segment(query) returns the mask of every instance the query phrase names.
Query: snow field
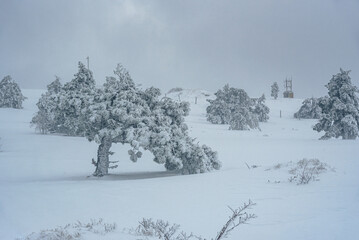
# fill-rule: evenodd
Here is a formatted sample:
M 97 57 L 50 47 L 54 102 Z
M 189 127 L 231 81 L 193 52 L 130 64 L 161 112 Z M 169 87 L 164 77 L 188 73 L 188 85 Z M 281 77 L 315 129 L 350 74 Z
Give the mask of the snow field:
M 265 101 L 271 110 L 269 122 L 260 124 L 261 130 L 243 131 L 228 131 L 228 125 L 213 125 L 206 121 L 205 114 L 207 92 L 199 90 L 183 90 L 180 99 L 191 102 L 191 113 L 186 119 L 192 137 L 216 150 L 223 165 L 221 170 L 199 175 L 178 175 L 165 171 L 164 167 L 153 162 L 148 152 L 136 163 L 132 163 L 127 155 L 128 146 L 114 145 L 111 150 L 115 152 L 111 160 L 120 160 L 118 168 L 111 170 L 111 175 L 99 179 L 88 176 L 95 170 L 90 159 L 96 156 L 97 144 L 88 142 L 85 138 L 44 135 L 38 134 L 28 125 L 36 109 L 36 103 L 42 91 L 34 90 L 24 90 L 23 94 L 28 98 L 24 103 L 24 110 L 0 109 L 0 129 L 1 145 L 0 160 L 2 172 L 0 176 L 0 239 L 12 239 L 45 229 L 80 221 L 87 222 L 91 219 L 103 218 L 105 222 L 115 222 L 119 228 L 114 232 L 104 236 L 100 239 L 137 239 L 121 232 L 122 228 L 135 227 L 142 218 L 164 219 L 181 225 L 182 229 L 209 238 L 215 236 L 230 214 L 229 206 L 235 208 L 250 199 L 257 204 L 252 210 L 258 217 L 246 225 L 241 226 L 231 234 L 230 239 L 353 239 L 358 235 L 359 213 L 359 141 L 334 139 L 326 141 L 319 141 L 320 134 L 312 130 L 315 120 L 298 120 L 293 118 L 293 113 L 299 109 L 302 99 L 282 99 Z M 285 168 L 274 170 L 265 170 L 279 163 L 295 162 L 304 158 L 317 158 L 335 168 L 335 172 L 328 172 L 319 176 L 320 180 L 306 185 L 296 185 L 287 181 L 290 176 Z M 248 169 L 246 163 L 250 166 L 257 164 L 257 168 Z M 197 95 L 197 104 L 193 103 Z M 94 235 L 88 239 L 97 239 Z M 175 98 L 173 93 L 168 96 Z M 281 110 L 282 118 L 278 117 Z

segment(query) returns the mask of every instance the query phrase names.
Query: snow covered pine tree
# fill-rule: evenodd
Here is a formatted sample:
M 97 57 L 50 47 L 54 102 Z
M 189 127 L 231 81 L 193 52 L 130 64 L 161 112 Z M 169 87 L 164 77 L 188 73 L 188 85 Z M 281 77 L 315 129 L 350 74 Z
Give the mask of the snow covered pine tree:
M 329 98 L 323 101 L 320 106 L 321 106 L 323 115 L 313 129 L 319 132 L 324 131 L 325 135 L 320 138 L 322 139 L 328 139 L 332 137 L 346 139 L 356 139 L 359 134 L 359 100 L 357 95 L 358 91 L 357 87 L 352 85 L 349 75 L 349 71 L 345 71 L 340 68 L 340 73 L 334 75 L 327 85 Z
M 274 82 L 271 86 L 271 96 L 275 99 L 279 98 L 278 97 L 279 90 L 279 86 L 278 86 L 277 82 Z
M 83 63 L 79 62 L 78 65 L 78 71 L 74 76 L 75 78 L 68 82 L 62 87 L 58 77 L 57 76 L 55 81 L 48 85 L 48 91 L 42 95 L 37 105 L 39 110 L 32 120 L 32 124 L 35 125 L 38 130 L 43 133 L 58 133 L 73 136 L 84 136 L 87 122 L 85 118 L 85 112 L 87 108 L 92 102 L 96 91 L 95 82 L 93 78 L 92 73 L 89 69 L 87 69 Z
M 226 84 L 223 88 L 223 90 L 219 89 L 215 94 L 216 98 L 215 100 L 209 100 L 211 99 L 206 100 L 211 104 L 206 108 L 207 114 L 207 120 L 212 123 L 215 124 L 228 124 L 230 120 L 231 116 L 230 99 L 230 88 L 228 84 Z
M 110 166 L 111 162 L 108 158 L 111 154 L 110 150 L 112 143 L 130 144 L 132 149 L 128 152 L 132 161 L 136 162 L 142 155 L 141 149 L 148 150 L 154 155 L 154 161 L 161 164 L 165 164 L 166 169 L 171 170 L 179 170 L 184 174 L 189 174 L 206 172 L 215 169 L 219 169 L 221 165 L 217 158 L 217 153 L 213 151 L 205 145 L 199 146 L 193 139 L 188 136 L 187 127 L 184 121 L 184 116 L 188 115 L 189 109 L 188 103 L 178 103 L 168 98 L 159 99 L 160 93 L 159 89 L 153 88 L 149 88 L 144 91 L 136 87 L 129 73 L 122 65 L 118 65 L 114 72 L 117 77 L 107 77 L 106 81 L 102 89 L 98 90 L 96 93 L 93 104 L 89 105 L 86 112 L 89 124 L 86 129 L 86 136 L 89 141 L 96 141 L 99 145 L 97 157 L 97 161 L 92 161 L 96 168 L 93 176 L 102 176 L 108 174 L 108 169 L 116 166 Z
M 322 98 L 320 98 L 318 99 L 313 97 L 311 98 L 305 99 L 302 103 L 302 105 L 298 112 L 294 113 L 294 118 L 303 119 L 319 119 L 322 115 L 322 110 L 319 103 L 326 99 Z
M 62 90 L 62 86 L 59 77 L 56 76 L 55 80 L 47 86 L 47 91 L 44 95 L 43 93 L 37 104 L 36 104 L 39 110 L 33 118 L 31 124 L 35 126 L 37 130 L 43 134 L 50 133 L 59 133 L 64 132 L 58 127 L 65 121 L 59 111 L 60 93 Z
M 210 104 L 207 108 L 207 120 L 212 123 L 217 124 L 230 124 L 229 130 L 247 130 L 257 128 L 259 128 L 258 120 L 259 116 L 255 112 L 256 105 L 256 101 L 250 98 L 244 90 L 231 87 L 230 88 L 228 84 L 223 87 L 223 90 L 218 90 L 215 94 L 217 99 L 211 100 L 207 100 Z M 261 102 L 258 106 L 258 111 L 265 111 L 261 113 L 264 113 L 268 110 L 264 109 L 267 108 L 264 104 L 264 100 L 265 99 L 261 98 Z M 265 122 L 265 114 L 260 118 Z
M 236 106 L 233 110 L 230 121 L 229 122 L 230 125 L 229 130 L 248 130 L 252 129 L 259 128 L 259 123 L 257 115 L 252 113 L 250 109 L 246 107 Z
M 16 82 L 12 80 L 11 75 L 10 77 L 9 75 L 4 77 L 0 83 L 0 107 L 3 108 L 10 108 L 21 109 L 23 101 L 26 99 L 21 92 L 20 88 Z
M 92 72 L 88 69 L 85 66 L 82 62 L 78 62 L 78 73 L 75 74 L 73 79 L 69 82 L 65 83 L 60 94 L 60 99 L 58 113 L 62 115 L 65 121 L 58 127 L 63 131 L 62 133 L 72 136 L 84 136 L 87 125 L 86 112 L 85 112 L 92 103 L 97 90 L 95 85 L 95 81 L 93 77 Z
M 265 95 L 263 94 L 260 98 L 256 99 L 255 100 L 255 106 L 253 111 L 258 117 L 258 121 L 261 122 L 267 122 L 269 118 L 268 113 L 269 115 L 270 109 L 265 104 Z

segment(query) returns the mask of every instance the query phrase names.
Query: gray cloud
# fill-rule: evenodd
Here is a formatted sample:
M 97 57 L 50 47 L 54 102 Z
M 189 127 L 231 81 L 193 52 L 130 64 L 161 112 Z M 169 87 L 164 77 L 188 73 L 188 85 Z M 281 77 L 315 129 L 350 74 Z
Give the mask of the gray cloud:
M 58 75 L 65 81 L 70 80 L 77 69 L 77 60 L 85 61 L 86 56 L 90 56 L 90 66 L 98 83 L 102 83 L 107 75 L 111 75 L 116 63 L 121 62 L 129 69 L 135 81 L 146 86 L 154 85 L 165 90 L 178 86 L 188 88 L 203 88 L 214 91 L 222 87 L 225 83 L 246 89 L 253 97 L 264 92 L 268 95 L 270 84 L 275 80 L 281 84 L 286 76 L 292 76 L 295 94 L 299 97 L 318 96 L 326 93 L 324 86 L 340 67 L 352 70 L 351 76 L 355 85 L 359 83 L 359 1 L 341 1 L 327 0 L 309 1 L 268 0 L 258 1 L 54 1 L 0 1 L 0 77 L 9 74 L 24 88 L 43 88 Z

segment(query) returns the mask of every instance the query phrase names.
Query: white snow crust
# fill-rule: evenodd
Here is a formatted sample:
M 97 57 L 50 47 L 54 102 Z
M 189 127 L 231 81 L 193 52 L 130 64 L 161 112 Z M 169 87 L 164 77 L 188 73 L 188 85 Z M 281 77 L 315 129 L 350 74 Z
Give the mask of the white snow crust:
M 123 228 L 136 227 L 142 218 L 164 219 L 181 225 L 183 231 L 195 233 L 207 238 L 215 236 L 230 214 L 229 206 L 235 208 L 250 199 L 257 204 L 252 210 L 258 217 L 246 225 L 241 226 L 230 234 L 229 239 L 274 239 L 278 240 L 299 239 L 357 239 L 359 231 L 359 140 L 318 140 L 322 134 L 311 130 L 316 120 L 294 119 L 293 114 L 301 107 L 302 99 L 267 99 L 266 104 L 270 107 L 269 121 L 260 125 L 261 130 L 241 131 L 230 131 L 227 125 L 215 125 L 206 121 L 207 98 L 214 98 L 209 92 L 202 90 L 181 90 L 181 100 L 189 101 L 191 105 L 190 115 L 186 119 L 192 137 L 196 137 L 201 144 L 206 144 L 218 152 L 219 158 L 223 165 L 221 170 L 198 175 L 179 175 L 165 171 L 164 166 L 156 164 L 147 151 L 137 163 L 130 162 L 127 152 L 130 147 L 118 144 L 113 146 L 111 160 L 119 160 L 119 168 L 111 170 L 111 175 L 101 178 L 88 177 L 95 171 L 90 159 L 96 157 L 97 144 L 88 142 L 85 138 L 38 134 L 30 125 L 30 121 L 37 109 L 36 104 L 43 90 L 23 90 L 23 94 L 29 98 L 23 103 L 24 109 L 0 109 L 0 239 L 6 240 L 24 237 L 31 233 L 79 221 L 84 222 L 101 218 L 110 223 L 115 222 L 118 227 L 116 231 L 99 237 L 88 234 L 88 239 L 138 239 L 122 232 Z M 316 158 L 336 169 L 319 176 L 320 180 L 306 185 L 296 185 L 286 180 L 291 176 L 285 168 L 274 170 L 273 166 L 279 163 L 296 162 L 304 158 Z M 179 92 L 166 95 L 178 100 Z

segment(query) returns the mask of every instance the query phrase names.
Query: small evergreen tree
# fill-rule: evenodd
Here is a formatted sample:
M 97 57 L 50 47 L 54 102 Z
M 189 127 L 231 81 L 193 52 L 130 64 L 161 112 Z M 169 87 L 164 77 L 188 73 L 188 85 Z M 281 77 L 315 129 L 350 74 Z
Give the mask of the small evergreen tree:
M 55 76 L 55 80 L 47 86 L 47 89 L 50 94 L 59 94 L 62 90 L 62 85 L 60 81 L 60 78 L 57 76 Z
M 313 97 L 311 98 L 305 99 L 302 103 L 302 105 L 300 109 L 294 114 L 294 118 L 303 119 L 319 119 L 322 115 L 322 110 L 320 106 L 320 102 L 323 100 L 320 98 L 318 99 Z
M 242 89 L 233 88 L 226 84 L 223 89 L 224 90 L 219 90 L 215 93 L 216 99 L 212 100 L 207 100 L 210 104 L 207 108 L 207 120 L 215 124 L 230 124 L 230 130 L 246 130 L 258 128 L 258 122 L 260 117 L 263 122 L 267 120 L 269 110 L 264 104 L 265 97 L 263 95 L 259 101 L 250 98 L 246 92 Z
M 94 79 L 91 71 L 85 67 L 84 63 L 78 62 L 78 71 L 75 75 L 74 74 L 75 78 L 65 84 L 60 92 L 58 108 L 56 111 L 56 115 L 64 120 L 59 124 L 58 128 L 61 132 L 61 133 L 72 136 L 84 136 L 87 122 L 85 117 L 86 113 L 87 107 L 92 104 L 93 99 L 96 92 L 95 80 Z
M 10 77 L 9 75 L 4 77 L 0 83 L 0 107 L 3 108 L 12 108 L 21 109 L 23 101 L 26 99 L 21 92 L 21 90 L 19 86 L 16 82 L 12 80 L 11 75 Z
M 325 135 L 320 138 L 322 139 L 328 139 L 332 137 L 346 139 L 355 139 L 359 134 L 359 99 L 357 95 L 358 91 L 357 87 L 352 85 L 349 73 L 351 71 L 345 71 L 340 68 L 340 73 L 334 75 L 327 85 L 329 98 L 323 99 L 320 105 L 322 109 L 322 116 L 319 121 L 314 127 L 313 129 L 319 132 L 324 131 Z
M 255 106 L 253 112 L 254 113 L 257 115 L 259 123 L 260 122 L 267 122 L 269 118 L 269 115 L 268 115 L 270 111 L 268 107 L 265 104 L 265 96 L 264 93 L 261 97 L 255 100 Z
M 64 122 L 63 116 L 60 111 L 59 107 L 61 91 L 62 91 L 62 86 L 60 82 L 60 78 L 56 76 L 55 80 L 47 86 L 47 92 L 41 95 L 41 97 L 37 103 L 38 111 L 33 118 L 31 122 L 31 125 L 35 126 L 37 130 L 43 134 L 50 133 L 59 133 L 64 132 L 59 127 Z
M 243 107 L 236 107 L 233 112 L 229 123 L 230 125 L 229 129 L 232 130 L 248 130 L 252 129 L 259 128 L 258 117 L 257 115 L 252 113 L 249 108 Z
M 231 102 L 231 91 L 229 86 L 228 84 L 223 87 L 223 90 L 219 90 L 215 93 L 216 99 L 214 100 L 206 100 L 211 104 L 206 108 L 207 114 L 207 120 L 212 123 L 215 124 L 228 124 L 231 118 L 231 113 L 232 111 L 230 106 Z
M 271 96 L 275 99 L 279 98 L 278 97 L 279 90 L 279 86 L 278 86 L 277 82 L 274 82 L 271 86 Z
M 110 149 L 113 143 L 131 144 L 132 149 L 128 152 L 132 161 L 136 162 L 142 155 L 141 149 L 148 150 L 154 155 L 154 161 L 165 165 L 166 169 L 171 170 L 181 170 L 182 173 L 187 174 L 206 172 L 215 169 L 219 169 L 220 163 L 217 158 L 217 153 L 213 151 L 208 147 L 204 145 L 200 147 L 193 139 L 188 136 L 188 128 L 184 121 L 184 116 L 188 115 L 189 109 L 188 103 L 178 103 L 168 98 L 159 99 L 160 93 L 159 89 L 153 88 L 149 88 L 144 91 L 136 87 L 127 70 L 119 64 L 115 71 L 116 78 L 112 77 L 108 77 L 102 89 L 96 92 L 93 104 L 89 105 L 86 112 L 88 121 L 86 132 L 86 137 L 91 141 L 96 141 L 99 145 L 97 157 L 97 161 L 92 161 L 96 168 L 93 176 L 102 176 L 108 174 L 109 168 L 117 166 L 112 166 L 109 157 L 111 153 Z
M 89 69 L 87 69 L 83 63 L 79 62 L 78 65 L 78 71 L 73 79 L 62 86 L 58 77 L 56 77 L 55 81 L 47 86 L 48 91 L 42 95 L 37 105 L 39 110 L 32 120 L 32 124 L 36 126 L 36 129 L 43 133 L 58 133 L 73 136 L 84 136 L 87 122 L 85 118 L 87 106 L 91 105 L 96 91 L 95 82 L 93 78 L 92 73 Z

